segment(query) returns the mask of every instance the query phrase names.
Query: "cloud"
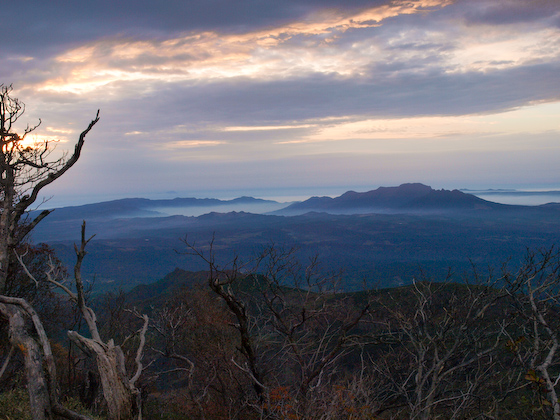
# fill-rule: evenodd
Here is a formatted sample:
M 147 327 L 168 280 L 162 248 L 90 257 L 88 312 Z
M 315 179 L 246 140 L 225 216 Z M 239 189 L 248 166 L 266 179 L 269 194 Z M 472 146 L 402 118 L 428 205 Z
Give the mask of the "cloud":
M 164 144 L 163 147 L 170 149 L 182 149 L 186 148 L 207 147 L 216 146 L 221 145 L 226 143 L 224 141 L 208 140 L 178 140 L 180 141 L 175 141 Z
M 226 33 L 216 30 L 201 31 L 162 38 L 144 38 L 119 36 L 105 37 L 66 50 L 41 64 L 44 81 L 35 85 L 36 89 L 83 94 L 88 94 L 115 81 L 181 83 L 238 77 L 284 79 L 313 73 L 334 74 L 349 77 L 359 76 L 371 61 L 375 50 L 368 51 L 360 45 L 349 46 L 343 39 L 353 31 L 375 28 L 390 18 L 421 13 L 428 7 L 437 9 L 449 5 L 449 0 L 423 0 L 415 2 L 399 2 L 356 10 L 329 10 L 309 15 L 305 19 L 271 27 L 238 33 Z
M 328 117 L 341 117 L 351 115 L 382 118 L 398 118 L 416 115 L 461 115 L 504 111 L 536 102 L 558 100 L 560 96 L 560 63 L 547 63 L 489 72 L 407 74 L 376 77 L 359 81 L 327 75 L 315 75 L 292 80 L 268 81 L 256 81 L 248 79 L 236 79 L 198 85 L 171 86 L 146 96 L 132 107 L 121 112 L 133 113 L 142 112 L 140 108 L 149 102 L 156 109 L 172 109 L 175 114 L 182 115 L 184 122 L 209 122 L 227 125 L 260 125 L 264 123 L 282 125 L 287 121 L 297 121 Z
M 449 2 L 423 2 L 383 4 L 366 9 L 335 10 L 316 14 L 307 20 L 240 33 L 221 34 L 215 31 L 195 32 L 180 37 L 144 39 L 106 38 L 68 50 L 47 62 L 40 72 L 30 71 L 22 76 L 23 80 L 30 77 L 28 86 L 45 97 L 87 98 L 91 101 L 118 103 L 120 108 L 136 108 L 133 101 L 153 101 L 159 109 L 172 109 L 195 121 L 221 121 L 225 124 L 256 124 L 356 114 L 369 116 L 400 117 L 416 113 L 433 114 L 466 114 L 507 110 L 533 101 L 554 100 L 559 93 L 553 87 L 559 77 L 555 75 L 560 57 L 560 30 L 546 26 L 528 29 L 506 28 L 489 30 L 486 24 L 458 25 L 448 17 Z M 478 0 L 472 8 L 481 8 L 485 3 Z M 314 10 L 314 3 L 304 10 Z
M 359 178 L 384 178 L 378 170 L 368 172 L 368 159 L 385 170 L 412 175 L 441 168 L 441 177 L 461 176 L 437 161 L 442 155 L 489 161 L 478 154 L 488 153 L 496 159 L 511 155 L 520 160 L 522 146 L 535 158 L 545 143 L 556 153 L 556 147 L 550 141 L 558 132 L 556 104 L 560 102 L 560 20 L 557 1 L 487 0 L 353 0 L 240 0 L 111 2 L 102 0 L 88 9 L 78 2 L 9 2 L 3 12 L 15 18 L 0 27 L 4 48 L 0 63 L 0 74 L 15 84 L 17 96 L 29 105 L 26 120 L 44 119 L 46 125 L 38 130 L 37 136 L 59 135 L 71 143 L 101 107 L 101 120 L 90 134 L 80 166 L 84 175 L 74 176 L 72 182 L 80 180 L 90 189 L 119 188 L 131 191 L 129 184 L 178 189 L 185 178 L 192 185 L 233 187 L 243 185 L 336 182 L 356 183 Z M 547 143 L 525 140 L 547 135 Z M 511 174 L 504 163 L 499 170 Z M 380 154 L 390 163 L 380 163 Z
M 275 0 L 246 0 L 233 2 L 229 0 L 171 0 L 163 2 L 154 0 L 122 0 L 118 2 L 107 0 L 100 0 L 91 5 L 80 1 L 57 1 L 23 0 L 18 2 L 8 2 L 2 6 L 3 15 L 8 17 L 0 28 L 0 37 L 3 41 L 3 53 L 16 54 L 23 53 L 42 57 L 64 50 L 73 45 L 84 43 L 104 37 L 124 36 L 143 39 L 166 38 L 171 34 L 213 30 L 218 30 L 223 33 L 233 33 L 244 32 L 301 19 L 317 10 L 328 8 L 351 12 L 376 5 L 388 4 L 388 0 L 355 0 L 343 1 L 289 0 L 280 2 Z
M 466 12 L 465 17 L 469 22 L 479 24 L 481 23 L 491 25 L 507 25 L 539 21 L 548 21 L 559 18 L 560 12 L 560 6 L 556 0 L 502 0 L 498 1 L 482 0 L 463 0 Z

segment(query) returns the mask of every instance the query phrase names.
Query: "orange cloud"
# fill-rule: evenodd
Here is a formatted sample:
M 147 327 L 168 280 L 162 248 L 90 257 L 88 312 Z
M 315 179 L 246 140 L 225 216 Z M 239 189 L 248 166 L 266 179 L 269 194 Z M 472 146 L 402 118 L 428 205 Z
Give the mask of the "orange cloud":
M 364 66 L 372 61 L 372 55 L 376 54 L 375 45 L 365 51 L 360 47 L 340 49 L 333 46 L 333 42 L 350 29 L 380 26 L 389 17 L 426 12 L 452 4 L 452 0 L 422 0 L 417 1 L 395 1 L 390 4 L 368 9 L 352 15 L 346 15 L 340 10 L 329 10 L 308 16 L 304 21 L 293 22 L 287 25 L 243 34 L 224 35 L 214 32 L 201 32 L 163 41 L 139 41 L 127 39 L 103 40 L 71 50 L 56 58 L 66 76 L 46 81 L 40 88 L 44 90 L 66 91 L 81 94 L 96 90 L 116 81 L 147 81 L 154 80 L 165 82 L 218 79 L 236 77 L 263 78 L 280 78 L 309 73 L 335 73 L 347 77 L 362 74 Z

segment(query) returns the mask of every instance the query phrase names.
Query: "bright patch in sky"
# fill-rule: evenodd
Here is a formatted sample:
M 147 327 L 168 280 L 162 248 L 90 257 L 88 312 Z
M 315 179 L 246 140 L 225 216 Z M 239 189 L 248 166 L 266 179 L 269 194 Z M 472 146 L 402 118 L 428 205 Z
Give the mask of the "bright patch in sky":
M 126 39 L 106 39 L 64 53 L 56 58 L 57 62 L 71 65 L 68 76 L 61 79 L 47 81 L 40 89 L 72 92 L 85 94 L 112 82 L 156 79 L 165 82 L 246 77 L 262 79 L 295 77 L 305 73 L 326 73 L 349 77 L 363 74 L 368 64 L 385 59 L 381 46 L 373 39 L 367 40 L 372 44 L 365 48 L 363 40 L 349 44 L 339 42 L 347 31 L 378 27 L 384 20 L 398 16 L 425 12 L 427 8 L 444 7 L 452 2 L 435 0 L 420 2 L 397 2 L 363 11 L 355 15 L 344 16 L 338 11 L 325 11 L 311 15 L 306 20 L 275 28 L 243 34 L 224 35 L 216 32 L 205 32 L 162 41 L 133 41 Z
M 558 58 L 560 51 L 560 28 L 547 28 L 528 33 L 519 33 L 515 26 L 505 30 L 497 30 L 488 26 L 482 26 L 476 36 L 468 32 L 459 39 L 460 46 L 449 61 L 450 67 L 455 71 L 487 71 L 510 68 L 526 64 L 535 63 Z
M 504 183 L 526 185 L 560 185 L 556 162 L 560 155 L 560 2 L 509 0 L 328 1 L 329 8 L 311 1 L 238 3 L 241 15 L 220 15 L 231 5 L 223 0 L 211 3 L 202 2 L 190 12 L 171 3 L 165 8 L 146 2 L 146 11 L 131 6 L 127 15 L 108 15 L 101 21 L 84 14 L 67 16 L 56 4 L 36 3 L 52 32 L 41 32 L 30 17 L 18 28 L 29 37 L 17 39 L 18 47 L 0 59 L 0 69 L 29 109 L 29 120 L 40 117 L 47 123 L 37 130 L 37 139 L 57 137 L 69 148 L 100 107 L 102 119 L 91 133 L 72 181 L 59 182 L 52 192 L 107 188 L 141 195 L 158 190 L 209 190 L 341 185 L 353 189 L 355 185 L 389 185 L 416 181 L 443 187 L 501 187 Z

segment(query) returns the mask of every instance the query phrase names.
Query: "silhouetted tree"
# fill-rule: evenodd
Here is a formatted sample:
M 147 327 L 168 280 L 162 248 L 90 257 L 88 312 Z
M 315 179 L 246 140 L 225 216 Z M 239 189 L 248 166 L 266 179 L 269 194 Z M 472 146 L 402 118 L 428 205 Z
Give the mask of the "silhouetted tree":
M 51 212 L 46 209 L 30 220 L 23 220 L 31 205 L 35 203 L 41 190 L 59 178 L 75 164 L 79 158 L 86 136 L 99 119 L 99 111 L 89 125 L 80 135 L 73 154 L 69 156 L 49 161 L 49 156 L 53 149 L 53 143 L 49 141 L 29 146 L 24 143 L 25 138 L 36 129 L 40 123 L 34 126 L 27 126 L 21 135 L 17 133 L 14 126 L 26 110 L 24 104 L 11 96 L 12 86 L 0 85 L 0 315 L 8 321 L 9 339 L 11 346 L 19 349 L 23 355 L 33 418 L 39 420 L 52 418 L 56 414 L 69 418 L 86 418 L 63 407 L 59 402 L 59 393 L 55 366 L 50 344 L 40 319 L 33 307 L 23 298 L 5 296 L 9 276 L 17 271 L 12 268 L 14 264 L 18 264 L 17 248 L 33 228 Z M 32 320 L 31 333 L 27 321 Z

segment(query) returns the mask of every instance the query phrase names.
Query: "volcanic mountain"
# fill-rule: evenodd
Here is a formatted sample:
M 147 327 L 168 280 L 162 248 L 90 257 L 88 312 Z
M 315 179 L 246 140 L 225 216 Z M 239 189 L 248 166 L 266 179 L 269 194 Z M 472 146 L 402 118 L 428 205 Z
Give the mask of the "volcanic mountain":
M 313 197 L 305 201 L 293 204 L 273 213 L 283 215 L 295 215 L 310 212 L 323 212 L 335 214 L 399 213 L 439 213 L 453 211 L 490 210 L 508 208 L 509 206 L 487 201 L 470 194 L 464 193 L 458 190 L 435 190 L 428 186 L 418 183 L 408 183 L 395 187 L 381 187 L 375 190 L 362 193 L 349 191 L 336 198 L 326 197 Z

